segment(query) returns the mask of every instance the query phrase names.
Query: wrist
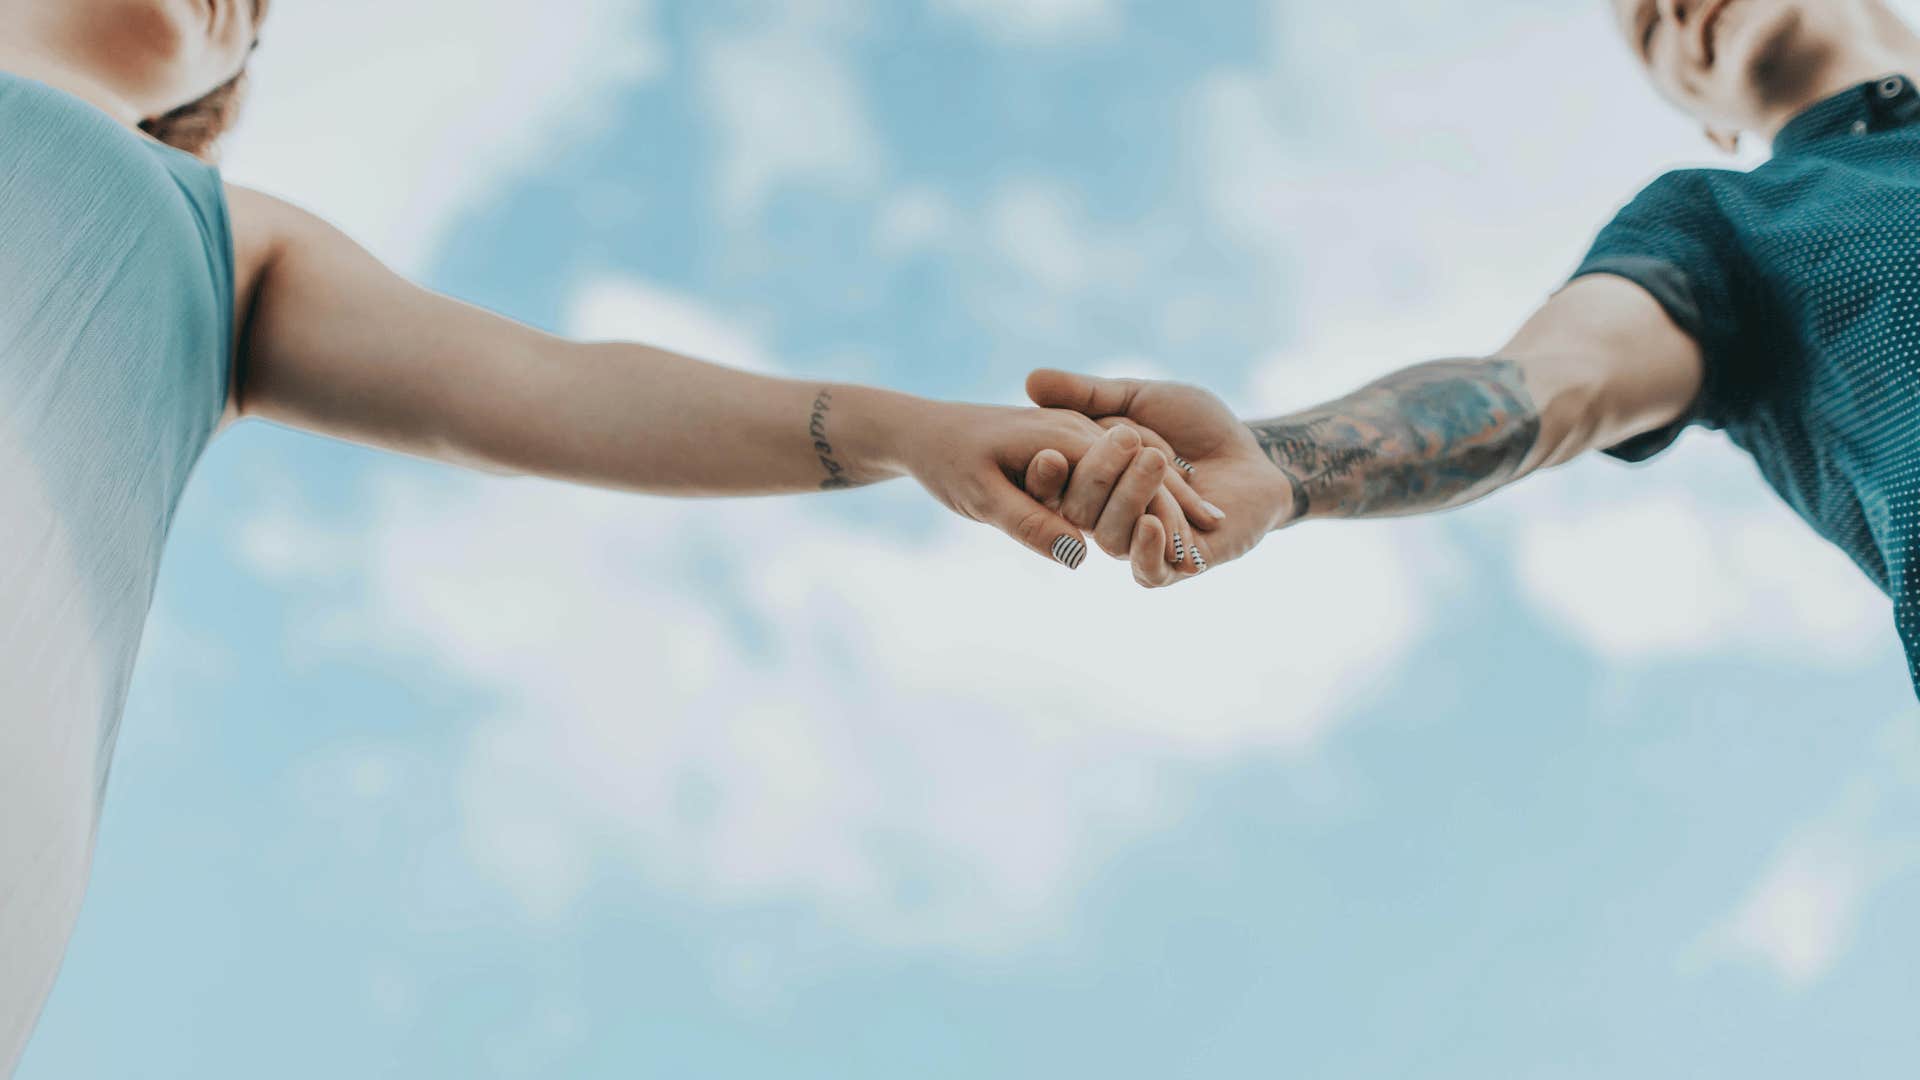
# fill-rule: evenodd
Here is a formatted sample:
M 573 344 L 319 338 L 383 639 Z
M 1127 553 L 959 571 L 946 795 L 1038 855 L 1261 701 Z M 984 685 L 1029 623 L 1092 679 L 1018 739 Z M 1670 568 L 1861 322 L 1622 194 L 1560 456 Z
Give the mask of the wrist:
M 1276 531 L 1302 521 L 1309 516 L 1310 510 L 1300 479 L 1277 464 L 1271 464 L 1271 491 L 1272 505 L 1276 507 L 1274 518 L 1268 531 Z
M 1272 508 L 1271 518 L 1266 524 L 1265 532 L 1277 531 L 1305 519 L 1310 513 L 1309 501 L 1301 478 L 1275 460 L 1262 448 L 1260 458 L 1263 465 L 1261 487 L 1264 497 L 1261 504 Z
M 895 478 L 912 473 L 912 434 L 923 425 L 921 418 L 934 403 L 902 393 L 857 385 L 828 385 L 816 391 L 816 416 L 822 398 L 827 403 L 828 429 L 833 446 L 846 465 L 851 482 L 865 484 Z

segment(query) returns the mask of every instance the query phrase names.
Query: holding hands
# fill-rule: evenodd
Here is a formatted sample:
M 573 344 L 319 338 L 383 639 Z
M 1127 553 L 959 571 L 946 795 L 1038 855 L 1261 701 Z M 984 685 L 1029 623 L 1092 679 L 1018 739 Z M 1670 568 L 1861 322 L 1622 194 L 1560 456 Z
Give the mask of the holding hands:
M 1282 521 L 1291 499 L 1285 476 L 1266 459 L 1251 434 L 1216 397 L 1196 388 L 1172 384 L 1094 378 L 1041 370 L 1028 379 L 1028 393 L 1040 409 L 959 404 L 885 395 L 885 401 L 869 401 L 873 392 L 848 388 L 816 400 L 815 436 L 825 487 L 849 487 L 889 474 L 912 475 L 936 500 L 963 517 L 993 525 L 1030 550 L 1077 570 L 1091 545 L 1131 562 L 1136 582 L 1149 587 L 1165 586 L 1242 555 Z M 882 418 L 869 450 L 863 416 Z
M 1082 529 L 1061 514 L 1057 503 L 1049 506 L 1024 494 L 1017 483 L 1037 455 L 1058 461 L 1063 478 L 1071 462 L 1083 460 L 1104 441 L 1105 432 L 1090 418 L 1068 410 L 1015 408 L 918 401 L 898 417 L 899 433 L 881 441 L 901 449 L 891 471 L 909 474 L 939 502 L 960 516 L 995 526 L 1024 547 L 1076 570 L 1088 552 Z
M 1066 455 L 1051 447 L 1035 456 L 1025 473 L 1027 494 L 1074 525 L 1092 530 L 1097 544 L 1111 555 L 1130 559 L 1136 582 L 1146 587 L 1164 587 L 1246 554 L 1269 533 L 1301 516 L 1289 478 L 1269 459 L 1251 430 L 1215 395 L 1193 386 L 1128 379 L 1105 379 L 1042 369 L 1028 377 L 1027 392 L 1037 406 L 1081 414 L 1106 432 L 1070 470 Z
M 1102 550 L 1123 558 L 1138 545 L 1141 567 L 1205 566 L 1205 558 L 1194 546 L 1194 522 L 1212 529 L 1219 519 L 1171 461 L 1164 439 L 1149 447 L 1137 425 L 1100 422 L 1076 408 L 1011 408 L 913 400 L 884 411 L 894 432 L 879 442 L 900 448 L 889 470 L 913 476 L 938 501 L 962 517 L 993 525 L 1027 548 L 1076 570 L 1088 551 L 1088 532 Z M 847 487 L 867 479 L 857 470 L 840 467 L 835 444 L 821 438 L 814 447 L 829 478 L 822 487 Z

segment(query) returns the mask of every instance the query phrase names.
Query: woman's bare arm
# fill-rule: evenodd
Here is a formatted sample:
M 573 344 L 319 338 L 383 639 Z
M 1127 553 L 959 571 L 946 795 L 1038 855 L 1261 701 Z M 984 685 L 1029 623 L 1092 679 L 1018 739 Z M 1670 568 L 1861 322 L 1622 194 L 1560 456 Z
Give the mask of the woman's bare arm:
M 588 344 L 566 340 L 417 286 L 391 271 L 328 222 L 251 191 L 231 195 L 237 232 L 267 238 L 234 394 L 237 413 L 385 449 L 498 473 L 531 474 L 632 490 L 709 495 L 813 490 L 830 480 L 846 487 L 901 475 L 887 453 L 879 419 L 914 403 L 904 395 L 758 376 L 635 344 Z M 830 455 L 813 450 L 816 440 L 835 447 Z
M 761 376 L 634 344 L 571 342 L 419 287 L 397 276 L 327 222 L 276 199 L 230 187 L 244 320 L 231 411 L 380 448 L 502 474 L 526 474 L 623 490 L 680 495 L 738 495 L 833 490 L 911 474 L 952 510 L 998 526 L 1043 555 L 1085 551 L 1081 532 L 1024 495 L 1011 481 L 1041 449 L 1057 449 L 1077 461 L 1102 432 L 1074 413 L 948 404 L 865 387 Z

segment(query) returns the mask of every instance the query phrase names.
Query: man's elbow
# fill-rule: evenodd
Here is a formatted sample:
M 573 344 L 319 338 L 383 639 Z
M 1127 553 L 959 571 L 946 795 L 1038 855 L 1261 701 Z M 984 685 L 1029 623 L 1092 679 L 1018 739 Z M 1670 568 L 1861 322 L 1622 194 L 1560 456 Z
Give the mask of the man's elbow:
M 1540 435 L 1536 450 L 1539 469 L 1553 468 L 1567 463 L 1600 446 L 1609 444 L 1610 436 L 1603 395 L 1597 387 L 1575 384 L 1560 389 L 1541 405 Z
M 1700 391 L 1705 371 L 1700 349 L 1651 295 L 1633 281 L 1593 274 L 1569 284 L 1536 313 L 1499 354 L 1521 363 L 1541 414 L 1538 468 L 1562 464 L 1588 451 L 1614 446 L 1673 423 L 1687 412 Z
M 1539 428 L 1533 451 L 1529 456 L 1524 470 L 1530 472 L 1562 465 L 1608 442 L 1616 423 L 1609 415 L 1608 396 L 1592 370 L 1564 357 L 1507 356 L 1521 365 L 1525 382 L 1537 416 Z

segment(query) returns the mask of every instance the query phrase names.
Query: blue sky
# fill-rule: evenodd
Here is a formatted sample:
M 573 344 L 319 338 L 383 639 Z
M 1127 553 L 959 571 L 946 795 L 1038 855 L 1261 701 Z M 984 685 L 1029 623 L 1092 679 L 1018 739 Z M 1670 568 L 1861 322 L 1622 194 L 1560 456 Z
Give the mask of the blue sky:
M 1646 468 L 1585 461 L 1443 518 L 1301 527 L 1197 583 L 1149 595 L 1107 562 L 1070 576 L 939 510 L 905 483 L 831 498 L 682 504 L 461 473 L 252 422 L 227 433 L 203 459 L 177 520 L 117 756 L 86 910 L 21 1077 L 583 1076 L 1890 1075 L 1915 1054 L 1907 913 L 1920 898 L 1920 736 L 1886 601 L 1780 506 L 1724 440 L 1699 432 Z M 1597 1 L 1371 4 L 969 0 L 529 4 L 348 0 L 278 9 L 229 175 L 313 206 L 429 285 L 559 332 L 657 342 L 743 366 L 1004 402 L 1037 363 L 1202 381 L 1252 415 L 1312 403 L 1407 362 L 1492 349 L 1561 281 L 1605 217 L 1662 168 L 1712 161 L 1705 144 L 1640 86 Z

